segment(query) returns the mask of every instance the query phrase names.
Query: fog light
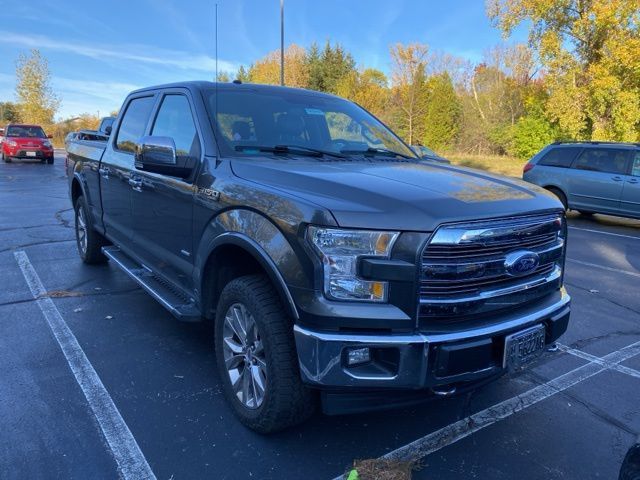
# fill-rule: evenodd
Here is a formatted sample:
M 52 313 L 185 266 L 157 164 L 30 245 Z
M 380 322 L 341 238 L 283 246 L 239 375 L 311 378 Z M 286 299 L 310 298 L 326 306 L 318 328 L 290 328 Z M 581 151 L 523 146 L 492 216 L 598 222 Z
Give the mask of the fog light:
M 353 349 L 348 350 L 347 359 L 348 365 L 351 366 L 361 364 L 370 361 L 370 351 L 369 347 Z

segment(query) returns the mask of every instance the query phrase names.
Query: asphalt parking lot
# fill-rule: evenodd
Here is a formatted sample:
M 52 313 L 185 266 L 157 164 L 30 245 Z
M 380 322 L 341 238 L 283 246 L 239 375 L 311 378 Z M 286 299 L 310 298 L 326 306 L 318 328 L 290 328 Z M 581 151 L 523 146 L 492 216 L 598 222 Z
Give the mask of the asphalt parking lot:
M 223 399 L 215 369 L 211 330 L 204 325 L 180 323 L 114 266 L 87 267 L 77 256 L 62 156 L 58 154 L 54 166 L 19 162 L 0 166 L 0 479 L 48 478 L 83 479 L 140 478 L 146 472 L 159 479 L 279 479 L 336 478 L 356 459 L 389 456 L 396 458 L 422 457 L 416 479 L 490 478 L 567 479 L 615 479 L 625 453 L 640 432 L 640 221 L 601 216 L 587 218 L 571 212 L 566 283 L 574 302 L 570 328 L 556 351 L 549 352 L 529 369 L 461 397 L 433 401 L 414 408 L 381 413 L 340 417 L 315 416 L 308 423 L 279 434 L 263 437 L 240 426 Z M 122 447 L 138 453 L 130 461 L 146 463 L 148 470 L 123 470 L 112 453 Z M 124 422 L 112 426 L 91 409 L 86 395 L 93 395 Z M 73 370 L 74 358 L 85 355 L 94 372 Z M 89 376 L 104 386 L 104 392 L 87 391 L 82 379 Z

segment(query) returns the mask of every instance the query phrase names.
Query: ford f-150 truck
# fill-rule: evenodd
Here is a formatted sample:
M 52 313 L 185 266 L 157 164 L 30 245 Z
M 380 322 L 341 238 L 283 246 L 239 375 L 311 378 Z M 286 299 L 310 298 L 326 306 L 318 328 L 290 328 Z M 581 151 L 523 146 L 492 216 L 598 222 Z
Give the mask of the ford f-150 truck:
M 91 265 L 110 259 L 181 321 L 214 321 L 213 343 L 224 394 L 241 423 L 259 432 L 272 432 L 305 420 L 319 404 L 329 414 L 384 408 L 467 391 L 527 363 L 567 330 L 571 301 L 563 286 L 567 230 L 562 205 L 550 194 L 531 184 L 436 162 L 424 162 L 387 127 L 358 105 L 331 95 L 291 88 L 233 83 L 187 82 L 141 89 L 127 96 L 107 141 L 70 141 L 68 173 L 78 250 L 83 261 Z

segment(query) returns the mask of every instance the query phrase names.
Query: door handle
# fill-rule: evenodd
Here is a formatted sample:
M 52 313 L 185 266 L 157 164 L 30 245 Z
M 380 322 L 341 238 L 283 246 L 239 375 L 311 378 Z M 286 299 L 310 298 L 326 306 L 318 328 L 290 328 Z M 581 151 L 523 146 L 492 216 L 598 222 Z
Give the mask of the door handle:
M 142 186 L 143 184 L 142 179 L 134 178 L 129 178 L 128 181 L 129 185 L 132 186 L 132 189 L 138 192 L 142 192 Z
M 99 173 L 104 179 L 109 179 L 109 177 L 110 169 L 106 167 L 103 167 L 98 169 Z
M 623 180 L 620 176 L 614 176 L 616 177 L 612 177 L 612 181 L 613 180 L 617 182 L 619 182 Z
M 633 178 L 633 179 L 628 180 L 628 183 L 637 184 L 639 182 L 638 179 Z

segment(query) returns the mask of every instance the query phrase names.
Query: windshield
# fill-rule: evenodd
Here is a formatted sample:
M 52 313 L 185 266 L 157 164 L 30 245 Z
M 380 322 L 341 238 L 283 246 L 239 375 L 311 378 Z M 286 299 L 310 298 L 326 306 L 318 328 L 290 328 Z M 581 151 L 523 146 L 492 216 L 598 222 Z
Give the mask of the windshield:
M 11 126 L 7 128 L 7 137 L 28 137 L 43 138 L 47 138 L 42 128 L 37 126 Z
M 281 146 L 294 147 L 336 154 L 373 156 L 378 155 L 416 158 L 415 154 L 387 128 L 362 108 L 346 100 L 314 94 L 310 92 L 280 89 L 268 90 L 239 89 L 235 91 L 224 88 L 217 91 L 217 107 L 215 89 L 206 92 L 209 110 L 215 119 L 221 152 L 227 155 L 255 155 Z M 285 150 L 275 149 L 279 153 Z M 296 154 L 303 151 L 296 149 Z

